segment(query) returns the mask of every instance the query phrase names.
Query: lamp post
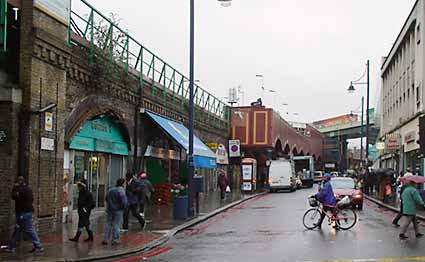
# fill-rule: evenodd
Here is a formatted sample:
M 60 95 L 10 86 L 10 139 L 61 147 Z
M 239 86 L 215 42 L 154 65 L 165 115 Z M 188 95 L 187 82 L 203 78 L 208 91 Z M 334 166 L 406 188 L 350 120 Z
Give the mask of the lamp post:
M 194 196 L 193 187 L 194 165 L 194 127 L 194 63 L 194 42 L 195 4 L 195 0 L 190 0 L 190 50 L 189 65 L 190 69 L 189 76 L 189 135 L 188 155 L 187 157 L 188 169 L 188 214 L 190 217 L 194 215 L 194 202 L 193 200 Z M 218 0 L 222 6 L 227 7 L 231 5 L 231 0 Z
M 370 90 L 370 64 L 369 60 L 367 60 L 366 67 L 366 82 L 359 82 L 363 79 L 364 75 L 364 74 L 357 80 L 351 82 L 349 87 L 348 90 L 351 94 L 352 93 L 356 90 L 355 89 L 354 85 L 365 85 L 367 86 L 366 99 L 366 128 L 365 132 L 366 138 L 366 157 L 365 161 L 366 171 L 368 173 L 369 141 L 369 126 L 370 122 L 369 117 L 369 112 Z M 364 109 L 363 106 L 364 102 L 364 98 L 362 95 L 362 109 L 361 130 L 361 138 L 364 138 L 363 137 L 363 113 Z M 362 156 L 363 149 L 362 142 L 363 140 L 361 139 L 361 163 L 363 154 Z

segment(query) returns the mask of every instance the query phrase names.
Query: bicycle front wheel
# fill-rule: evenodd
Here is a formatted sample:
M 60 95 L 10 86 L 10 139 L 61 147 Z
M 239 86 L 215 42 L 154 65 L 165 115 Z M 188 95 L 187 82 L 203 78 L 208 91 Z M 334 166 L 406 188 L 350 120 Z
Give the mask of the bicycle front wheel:
M 317 227 L 321 216 L 320 211 L 318 208 L 312 208 L 308 210 L 307 210 L 304 215 L 303 218 L 303 223 L 304 227 L 310 230 L 311 230 Z
M 357 215 L 354 210 L 350 209 L 342 209 L 344 210 L 339 210 L 336 215 L 336 222 L 339 228 L 343 230 L 347 230 L 351 228 L 356 224 L 357 220 Z

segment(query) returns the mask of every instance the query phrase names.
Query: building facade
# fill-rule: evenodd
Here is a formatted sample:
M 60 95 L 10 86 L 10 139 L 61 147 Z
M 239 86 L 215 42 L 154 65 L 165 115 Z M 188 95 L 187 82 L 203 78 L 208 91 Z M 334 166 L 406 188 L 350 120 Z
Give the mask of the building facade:
M 417 172 L 421 172 L 422 162 L 419 152 L 419 145 L 417 141 L 419 138 L 419 118 L 424 112 L 424 108 L 423 104 L 424 98 L 425 52 L 424 41 L 425 1 L 417 0 L 395 42 L 388 55 L 385 59 L 381 68 L 382 87 L 380 96 L 381 116 L 381 127 L 380 140 L 385 142 L 385 149 L 381 151 L 379 158 L 380 162 L 380 167 L 385 167 L 392 168 L 398 171 L 404 171 L 408 166 Z

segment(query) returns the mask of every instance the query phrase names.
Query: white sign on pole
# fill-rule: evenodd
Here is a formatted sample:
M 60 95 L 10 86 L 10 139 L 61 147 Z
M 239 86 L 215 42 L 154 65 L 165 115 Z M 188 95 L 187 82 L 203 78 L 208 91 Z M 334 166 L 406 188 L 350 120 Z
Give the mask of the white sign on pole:
M 41 149 L 44 150 L 50 151 L 54 151 L 54 147 L 55 143 L 54 139 L 43 137 L 41 139 Z
M 216 152 L 216 162 L 217 164 L 228 165 L 229 163 L 227 151 L 224 145 L 223 144 L 219 144 L 217 149 Z
M 45 112 L 45 131 L 52 131 L 53 129 L 53 113 L 49 112 Z
M 70 21 L 71 0 L 34 0 L 34 6 L 50 16 L 63 23 L 66 25 L 69 25 Z
M 240 149 L 240 140 L 229 140 L 229 157 L 239 157 L 241 156 Z
M 385 148 L 385 142 L 379 142 L 377 143 L 376 144 L 376 148 L 379 150 L 384 150 Z

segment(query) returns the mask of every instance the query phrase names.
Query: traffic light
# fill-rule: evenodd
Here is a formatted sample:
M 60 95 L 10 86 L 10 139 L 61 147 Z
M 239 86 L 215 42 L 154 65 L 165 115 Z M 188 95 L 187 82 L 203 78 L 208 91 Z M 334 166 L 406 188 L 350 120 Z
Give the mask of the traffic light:
M 420 146 L 420 154 L 425 155 L 425 116 L 421 116 L 419 119 L 419 140 L 418 142 Z

